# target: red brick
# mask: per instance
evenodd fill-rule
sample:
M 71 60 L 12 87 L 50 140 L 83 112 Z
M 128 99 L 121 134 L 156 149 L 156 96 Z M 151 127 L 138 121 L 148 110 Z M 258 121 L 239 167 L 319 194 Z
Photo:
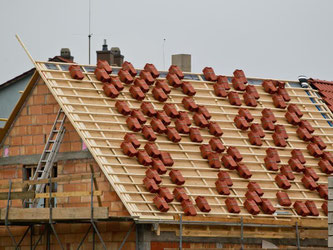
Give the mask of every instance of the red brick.
M 27 106 L 33 105 L 33 98 L 31 98 L 33 97 L 29 98 L 27 102 Z
M 59 152 L 66 152 L 70 151 L 70 144 L 71 146 L 70 142 L 65 142 L 61 144 L 60 147 Z
M 19 125 L 28 125 L 32 124 L 32 120 L 31 116 L 27 115 L 28 116 L 22 116 L 18 119 Z
M 86 173 L 87 171 L 87 164 L 85 163 L 78 163 L 74 164 L 75 169 L 75 173 Z M 89 171 L 90 173 L 90 169 L 89 167 Z
M 17 135 L 26 135 L 27 133 L 27 126 L 18 126 L 17 129 Z
M 29 136 L 22 136 L 22 145 L 31 145 L 32 143 L 32 136 L 28 135 Z
M 31 115 L 31 125 L 38 125 L 36 117 L 36 115 Z
M 91 201 L 91 196 L 81 196 L 83 197 L 79 197 L 81 198 L 80 202 L 85 203 L 87 203 Z M 98 202 L 98 200 L 97 196 L 94 196 L 93 198 L 93 202 Z
M 49 134 L 51 131 L 53 125 L 42 125 L 42 133 L 45 134 Z
M 63 172 L 61 173 L 66 174 L 70 174 L 75 173 L 75 164 L 67 164 L 63 166 Z
M 9 154 L 10 156 L 14 156 L 21 155 L 20 151 L 20 147 L 16 146 L 17 147 L 10 147 L 9 150 Z
M 67 202 L 72 203 L 80 203 L 81 202 L 81 198 L 83 197 L 78 196 L 76 197 L 69 197 L 69 201 Z
M 42 113 L 45 114 L 50 114 L 54 113 L 54 106 L 56 105 L 44 105 L 46 106 L 42 106 Z
M 2 171 L 2 175 L 4 179 L 11 179 L 16 178 L 16 169 L 5 169 L 3 170 Z
M 98 183 L 98 189 L 101 191 L 111 191 L 111 184 L 107 181 L 103 181 L 105 182 Z
M 45 136 L 43 135 L 34 135 L 32 139 L 33 139 L 33 143 L 34 145 L 45 144 Z
M 41 95 L 39 94 L 45 94 L 49 93 L 49 91 L 48 87 L 44 84 L 45 85 L 37 85 L 36 89 L 37 87 L 37 94 Z
M 42 154 L 43 150 L 44 150 L 45 144 L 40 144 L 42 145 L 38 145 L 34 146 L 36 147 L 36 154 Z
M 109 201 L 113 202 L 114 201 L 118 201 L 120 200 L 117 194 L 115 193 L 117 192 L 111 191 L 106 191 L 108 192 L 103 192 L 102 197 L 102 201 Z
M 65 184 L 64 187 L 64 192 L 82 191 L 88 191 L 87 184 L 83 183 L 78 183 L 74 184 Z M 89 189 L 90 191 L 90 186 Z
M 37 115 L 35 114 L 39 115 L 42 114 L 42 106 L 38 105 L 33 105 L 35 106 L 30 106 L 29 109 L 29 114 L 32 115 Z
M 46 94 L 46 103 L 49 104 L 56 104 L 57 102 L 53 96 L 52 94 L 48 94 L 47 96 Z
M 63 138 L 63 142 L 71 142 L 70 137 L 68 132 L 66 130 L 64 137 Z
M 15 126 L 11 129 L 10 134 L 11 137 L 18 136 L 18 127 Z
M 36 154 L 36 147 L 33 145 L 28 145 L 30 146 L 26 146 L 25 149 L 25 154 L 28 155 Z
M 81 141 L 81 139 L 77 132 L 75 131 L 73 132 L 69 132 L 70 141 L 73 142 L 77 141 Z
M 38 115 L 40 116 L 36 116 L 36 120 L 37 124 L 46 124 L 47 122 L 47 117 L 49 116 L 45 115 Z
M 11 207 L 15 207 L 20 208 L 22 207 L 22 201 L 20 200 L 12 200 L 11 203 Z
M 27 115 L 27 107 L 25 107 L 21 110 L 20 115 Z
M 67 118 L 67 122 L 65 123 L 66 131 L 71 132 L 76 132 L 76 131 L 73 126 Z
M 30 126 L 27 128 L 28 132 L 28 134 L 32 135 L 36 135 L 44 133 L 45 134 L 47 134 L 43 132 L 44 126 L 40 125 L 36 126 Z M 50 132 L 49 130 L 48 133 Z
M 17 178 L 18 178 L 22 179 L 23 173 L 23 169 L 22 168 L 18 168 L 17 171 Z M 21 180 L 20 179 L 20 181 L 21 181 Z
M 57 114 L 50 114 L 48 115 L 47 116 L 47 123 L 49 124 L 53 124 L 56 118 Z
M 22 137 L 20 136 L 14 136 L 16 137 L 11 137 L 11 138 L 10 142 L 11 140 L 11 145 L 15 146 L 20 145 L 22 145 Z
M 36 95 L 34 96 L 33 97 L 33 101 L 34 105 L 46 104 L 45 103 L 45 95 Z
M 82 143 L 80 142 L 74 142 L 72 143 L 71 144 L 71 151 L 81 151 L 82 147 Z

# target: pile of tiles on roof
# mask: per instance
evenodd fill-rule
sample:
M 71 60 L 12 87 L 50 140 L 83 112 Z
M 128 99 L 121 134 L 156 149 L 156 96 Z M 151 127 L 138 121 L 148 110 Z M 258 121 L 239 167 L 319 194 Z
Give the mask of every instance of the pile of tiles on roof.
M 148 191 L 156 194 L 153 202 L 161 212 L 166 212 L 170 209 L 168 204 L 174 200 L 180 202 L 185 214 L 193 216 L 198 214 L 184 187 L 185 179 L 180 170 L 171 169 L 168 174 L 172 182 L 178 186 L 171 192 L 168 188 L 159 186 L 162 181 L 160 176 L 167 173 L 167 167 L 172 167 L 174 162 L 170 154 L 164 151 L 160 151 L 154 142 L 157 138 L 156 134 L 164 135 L 175 144 L 181 140 L 180 134 L 189 136 L 192 142 L 202 143 L 203 139 L 199 129 L 207 129 L 212 136 L 208 144 L 201 144 L 199 148 L 202 156 L 208 163 L 211 168 L 219 169 L 223 166 L 227 169 L 236 171 L 240 177 L 251 180 L 252 173 L 242 161 L 243 157 L 236 147 L 231 146 L 226 149 L 219 137 L 223 135 L 221 127 L 215 122 L 210 120 L 212 116 L 204 105 L 198 105 L 194 98 L 196 92 L 191 83 L 183 80 L 184 76 L 183 72 L 175 65 L 170 66 L 166 79 L 158 79 L 159 73 L 153 64 L 147 64 L 137 77 L 136 70 L 130 62 L 124 62 L 117 76 L 110 76 L 112 69 L 108 62 L 99 60 L 95 72 L 96 78 L 104 84 L 103 89 L 107 97 L 116 98 L 124 88 L 124 83 L 130 85 L 129 91 L 132 97 L 139 101 L 143 101 L 147 92 L 152 88 L 153 97 L 160 102 L 167 101 L 172 88 L 180 88 L 187 97 L 182 98 L 182 105 L 187 111 L 178 111 L 175 105 L 167 103 L 163 106 L 163 110 L 157 111 L 152 102 L 141 102 L 141 109 L 131 109 L 125 101 L 118 100 L 115 105 L 118 112 L 123 115 L 128 117 L 126 121 L 128 128 L 135 133 L 127 133 L 120 146 L 124 154 L 130 157 L 136 157 L 139 164 L 148 167 L 143 183 Z M 273 104 L 277 108 L 286 110 L 285 115 L 287 122 L 297 127 L 297 133 L 298 137 L 308 143 L 307 149 L 311 156 L 322 159 L 319 162 L 320 169 L 327 174 L 333 173 L 333 155 L 329 152 L 325 152 L 326 145 L 320 137 L 312 135 L 315 130 L 307 120 L 301 120 L 303 113 L 296 104 L 288 104 L 290 98 L 283 82 L 274 80 L 263 80 L 262 85 L 265 92 L 271 94 Z M 293 172 L 303 173 L 302 183 L 308 190 L 316 190 L 321 198 L 328 200 L 328 189 L 327 185 L 315 183 L 319 178 L 315 171 L 310 167 L 305 167 L 305 158 L 299 149 L 292 150 L 288 165 L 278 166 L 280 159 L 278 152 L 275 148 L 267 148 L 264 162 L 267 170 L 281 172 L 275 176 L 276 183 L 280 189 L 287 190 L 292 186 L 289 181 L 295 179 Z M 231 90 L 227 76 L 217 75 L 211 67 L 204 67 L 203 72 L 206 81 L 212 82 L 215 95 L 219 97 L 228 98 L 229 104 L 237 106 L 243 105 L 238 93 L 243 93 L 243 99 L 246 106 L 257 107 L 257 101 L 260 97 L 255 86 L 247 84 L 247 78 L 242 70 L 235 70 L 232 85 L 235 91 Z M 275 147 L 287 147 L 288 135 L 283 125 L 276 124 L 277 120 L 271 110 L 267 108 L 262 110 L 261 124 L 253 123 L 253 116 L 247 108 L 242 107 L 234 118 L 235 127 L 244 131 L 248 130 L 249 142 L 253 145 L 262 146 L 261 138 L 266 136 L 264 130 L 274 131 L 272 136 Z M 268 199 L 263 198 L 264 193 L 258 183 L 249 181 L 244 206 L 250 214 L 257 215 L 261 210 L 266 214 L 272 214 L 277 210 Z M 216 189 L 219 194 L 226 196 L 230 195 L 230 188 L 234 184 L 227 171 L 222 170 L 217 174 Z M 309 200 L 305 202 L 299 201 L 294 202 L 293 206 L 298 215 L 305 216 L 309 215 L 316 216 L 320 215 L 314 201 Z M 211 209 L 205 197 L 199 195 L 194 201 L 201 212 L 209 213 Z M 240 209 L 235 198 L 229 197 L 224 200 L 229 213 L 239 213 Z M 280 190 L 276 194 L 279 205 L 290 207 L 292 203 L 287 193 Z M 85 78 L 79 66 L 73 64 L 69 69 L 72 78 L 79 80 Z M 134 134 L 141 131 L 142 135 L 148 142 L 144 145 L 144 149 L 138 149 L 141 145 Z M 327 216 L 327 202 L 323 202 L 322 208 Z M 191 113 L 195 126 L 193 126 L 189 117 Z M 146 125 L 148 116 L 150 120 L 150 125 Z M 319 84 L 314 85 L 319 89 L 323 88 Z M 175 126 L 170 126 L 173 119 Z

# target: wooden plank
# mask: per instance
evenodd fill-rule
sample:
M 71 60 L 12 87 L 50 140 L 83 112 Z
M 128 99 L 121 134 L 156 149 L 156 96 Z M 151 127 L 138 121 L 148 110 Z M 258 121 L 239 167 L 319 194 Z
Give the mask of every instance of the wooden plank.
M 44 221 L 49 219 L 49 214 L 50 210 L 47 208 L 10 208 L 8 213 L 8 217 L 9 221 Z M 52 208 L 52 218 L 55 220 L 67 220 L 86 219 L 90 219 L 90 215 L 91 211 L 90 207 L 77 207 L 73 208 Z M 108 219 L 108 207 L 94 207 L 94 218 L 99 219 Z M 4 207 L 1 211 L 0 221 L 5 219 L 6 210 Z
M 68 182 L 78 180 L 82 180 L 91 178 L 91 174 L 72 174 L 74 175 L 70 175 L 61 177 L 52 178 L 52 182 L 54 183 L 63 182 Z M 32 180 L 20 182 L 12 182 L 12 187 L 13 189 L 18 188 L 23 188 L 29 185 L 44 184 L 45 184 L 49 183 L 49 179 L 42 179 L 40 180 Z M 8 189 L 9 187 L 9 183 L 4 183 L 6 184 L 0 184 L 0 189 Z M 101 173 L 94 173 L 94 177 L 100 177 L 101 175 Z
M 57 197 L 64 197 L 81 196 L 87 196 L 91 195 L 91 192 L 87 191 L 77 191 L 73 192 L 59 192 L 51 193 L 51 196 L 56 198 Z M 49 198 L 50 196 L 50 194 L 48 193 L 39 193 L 34 196 L 37 198 Z M 102 195 L 102 192 L 100 191 L 94 191 L 93 194 L 94 196 L 98 196 Z
M 196 226 L 184 225 L 182 232 L 183 238 L 184 236 L 191 237 L 240 237 L 241 233 L 240 227 L 229 226 Z M 261 230 L 259 226 L 255 231 L 253 227 L 246 227 L 246 225 L 243 229 L 243 234 L 244 238 L 295 238 L 295 227 L 283 228 L 283 229 L 275 227 L 270 228 L 266 227 L 267 228 Z M 328 229 L 313 229 L 302 228 L 300 231 L 300 236 L 303 240 L 305 238 L 326 239 L 327 237 Z M 160 231 L 169 232 L 175 232 L 178 237 L 179 235 L 179 225 L 160 225 Z
M 27 191 L 29 192 L 11 192 L 11 200 L 22 199 L 44 198 L 50 198 L 50 194 L 48 193 L 41 193 L 35 194 L 35 192 L 31 191 Z M 51 196 L 55 198 L 58 197 L 62 197 L 81 196 L 87 196 L 91 195 L 91 192 L 87 191 L 77 191 L 73 192 L 57 192 L 51 193 Z M 7 200 L 8 198 L 8 193 L 0 193 L 0 200 Z M 100 191 L 94 191 L 93 194 L 95 196 L 99 196 L 103 193 Z
M 290 219 L 288 218 L 276 220 L 272 218 L 260 218 L 256 217 L 252 218 L 244 217 L 243 219 L 243 223 L 246 224 L 254 224 L 277 225 L 293 225 L 293 226 L 298 222 L 299 227 L 307 227 L 311 228 L 315 227 L 318 228 L 327 228 L 327 219 L 311 219 L 307 218 L 297 219 L 292 218 Z M 225 217 L 223 218 L 215 216 L 216 217 L 209 217 L 197 216 L 193 217 L 189 216 L 183 216 L 182 219 L 184 221 L 191 221 L 210 222 L 233 223 L 239 223 L 241 222 L 241 218 L 237 217 L 231 217 L 227 218 Z M 179 216 L 175 216 L 175 220 L 179 221 Z
M 11 200 L 22 199 L 33 199 L 35 196 L 35 192 L 31 191 L 27 192 L 11 192 Z M 3 192 L 5 193 L 0 193 L 0 200 L 7 200 L 8 198 L 8 192 Z

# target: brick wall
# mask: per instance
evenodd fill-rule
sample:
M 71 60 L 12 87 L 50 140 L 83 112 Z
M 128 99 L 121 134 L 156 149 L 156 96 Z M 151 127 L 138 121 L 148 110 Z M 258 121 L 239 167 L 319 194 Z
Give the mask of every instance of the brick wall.
M 41 154 L 59 108 L 59 106 L 45 84 L 41 81 L 36 84 L 13 124 L 0 150 L 0 157 L 5 157 Z M 98 188 L 93 189 L 102 191 L 99 204 L 97 197 L 94 197 L 94 206 L 98 206 L 109 207 L 109 212 L 110 216 L 129 216 L 129 215 L 119 198 L 104 175 L 100 170 L 96 162 L 91 159 L 60 161 L 57 163 L 58 171 L 58 176 L 67 176 L 71 174 L 91 173 L 90 165 L 92 166 L 95 173 L 101 173 L 101 176 L 97 178 Z M 124 222 L 99 222 L 98 226 L 103 238 L 107 245 L 108 249 L 118 249 L 129 228 L 130 223 Z M 75 249 L 84 235 L 90 224 L 56 224 L 55 226 L 61 240 L 64 244 L 66 249 Z M 66 131 L 63 141 L 60 147 L 60 152 L 76 152 L 82 150 L 82 141 L 72 125 L 68 120 L 65 125 Z M 22 182 L 23 164 L 0 166 L 0 184 L 7 184 L 10 178 L 14 182 Z M 58 192 L 86 191 L 90 191 L 91 187 L 91 179 L 86 179 L 63 183 L 58 183 Z M 90 196 L 75 197 L 57 198 L 57 207 L 86 207 L 90 206 Z M 2 225 L 0 228 L 0 249 L 12 249 L 12 243 L 7 232 Z M 11 228 L 18 242 L 27 227 L 20 227 L 16 226 Z M 130 237 L 124 249 L 135 249 L 135 229 Z M 92 249 L 92 233 L 90 233 L 82 249 Z M 43 226 L 35 226 L 34 241 L 37 240 L 38 236 Z M 29 236 L 24 240 L 22 249 L 30 249 L 29 245 L 30 240 Z M 22 207 L 22 200 L 12 200 L 12 207 Z M 61 249 L 57 245 L 55 238 L 51 236 L 52 249 Z M 40 244 L 42 245 L 36 249 L 45 249 L 46 237 L 44 235 Z M 4 208 L 7 202 L 6 200 L 0 200 L 0 207 Z M 9 189 L 2 189 L 0 192 L 7 192 Z M 97 243 L 97 249 L 100 249 L 100 243 Z M 99 241 L 96 235 L 96 243 Z M 18 189 L 12 191 L 23 191 Z
M 118 249 L 121 243 L 131 226 L 131 222 L 98 222 L 97 225 L 99 231 L 106 245 L 107 249 Z M 56 224 L 54 225 L 60 240 L 65 248 L 69 250 L 77 248 L 84 235 L 89 228 L 89 224 Z M 14 249 L 12 242 L 4 226 L 0 226 L 0 248 L 5 250 Z M 17 243 L 19 241 L 27 228 L 26 226 L 14 226 L 16 227 L 10 227 Z M 133 230 L 122 249 L 131 250 L 135 250 L 135 230 Z M 38 240 L 39 236 L 43 231 L 45 226 L 43 225 L 34 225 L 33 244 Z M 83 246 L 79 249 L 88 250 L 92 250 L 92 230 L 90 232 L 85 240 Z M 21 250 L 30 250 L 30 231 L 21 244 Z M 50 240 L 51 244 L 51 249 L 56 250 L 61 249 L 55 237 L 51 232 Z M 46 244 L 47 240 L 46 233 L 44 233 L 40 242 L 36 249 L 41 250 L 46 249 Z M 95 243 L 96 241 L 95 249 L 103 249 L 97 235 L 96 234 Z
M 109 216 L 129 216 L 129 214 L 121 201 L 109 182 L 101 171 L 98 165 L 94 159 L 87 159 L 85 160 L 72 160 L 68 161 L 58 162 L 58 177 L 65 176 L 72 174 L 76 174 L 91 173 L 90 165 L 92 166 L 95 173 L 101 173 L 100 177 L 96 178 L 98 189 L 102 192 L 101 199 L 101 204 L 99 204 L 97 197 L 94 197 L 94 206 L 109 207 Z M 58 192 L 91 191 L 91 179 L 86 179 L 84 180 L 78 180 L 65 183 L 58 183 Z M 90 196 L 83 196 L 81 197 L 73 197 L 57 198 L 57 207 L 90 207 Z M 97 190 L 95 186 L 93 190 Z
M 0 156 L 6 156 L 6 151 L 8 151 L 8 156 L 10 156 L 41 154 L 44 148 L 47 139 L 59 108 L 59 106 L 47 87 L 43 82 L 39 82 L 32 91 L 21 111 L 18 115 L 17 118 L 13 124 L 8 136 L 5 139 L 3 146 L 0 150 Z M 65 122 L 66 132 L 60 148 L 59 152 L 80 151 L 82 148 L 82 142 L 79 136 L 69 121 Z

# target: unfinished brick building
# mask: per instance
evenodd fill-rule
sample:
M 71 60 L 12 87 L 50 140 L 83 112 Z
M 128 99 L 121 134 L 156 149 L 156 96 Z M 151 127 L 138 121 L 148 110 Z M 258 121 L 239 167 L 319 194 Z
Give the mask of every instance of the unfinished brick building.
M 268 247 L 274 244 L 282 247 L 293 246 L 327 247 L 327 176 L 332 173 L 332 113 L 313 87 L 302 88 L 300 82 L 247 78 L 242 71 L 236 70 L 233 77 L 216 76 L 212 68 L 205 68 L 202 74 L 183 73 L 176 67 L 170 67 L 169 72 L 157 71 L 153 65 L 147 64 L 143 70 L 136 70 L 126 61 L 121 69 L 101 62 L 98 66 L 84 65 L 71 67 L 72 63 L 52 62 L 35 62 L 36 71 L 0 134 L 0 155 L 1 215 L 0 248 L 8 249 L 18 244 L 23 250 L 31 247 L 57 249 L 75 249 L 82 243 L 82 248 L 135 249 L 193 248 Z M 65 132 L 49 176 L 32 181 L 54 125 L 60 117 L 65 118 Z M 44 185 L 42 192 L 35 192 L 30 186 Z

